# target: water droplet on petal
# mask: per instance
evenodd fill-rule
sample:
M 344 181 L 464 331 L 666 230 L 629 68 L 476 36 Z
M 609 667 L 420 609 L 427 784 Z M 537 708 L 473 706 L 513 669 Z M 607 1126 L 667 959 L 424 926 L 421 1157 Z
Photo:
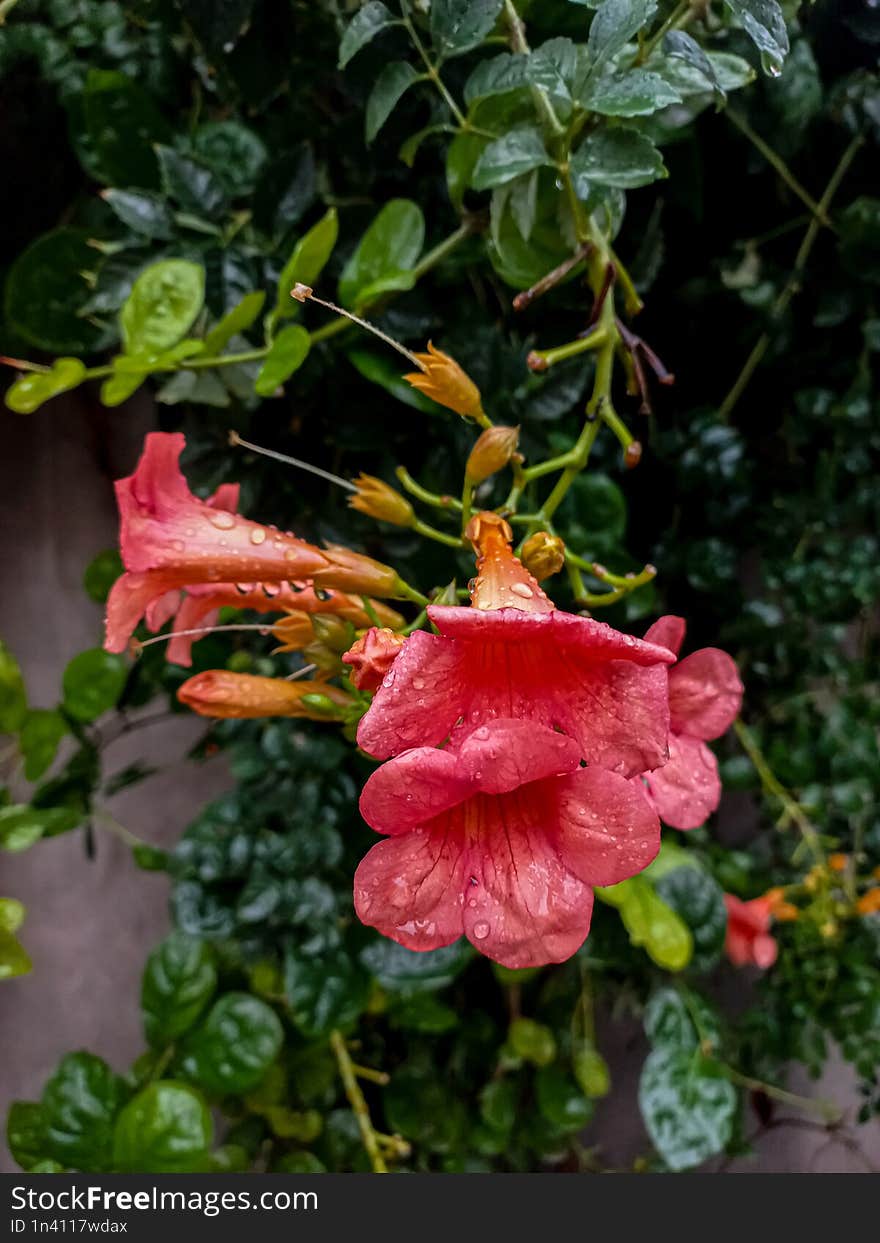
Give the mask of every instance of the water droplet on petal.
M 265 542 L 267 535 L 266 531 L 261 528 L 255 528 L 250 533 L 250 540 L 253 545 L 260 545 Z
M 231 529 L 235 526 L 236 522 L 235 516 L 227 511 L 223 510 L 216 510 L 209 513 L 209 520 L 214 527 L 218 529 L 225 530 Z
M 480 940 L 485 939 L 489 934 L 490 928 L 488 922 L 479 922 L 474 925 L 473 932 L 474 937 Z
M 420 678 L 413 678 L 412 685 L 414 689 L 419 690 L 424 689 L 425 685 L 424 679 Z
M 534 593 L 526 584 L 520 583 L 515 583 L 511 585 L 510 591 L 524 599 L 531 599 Z

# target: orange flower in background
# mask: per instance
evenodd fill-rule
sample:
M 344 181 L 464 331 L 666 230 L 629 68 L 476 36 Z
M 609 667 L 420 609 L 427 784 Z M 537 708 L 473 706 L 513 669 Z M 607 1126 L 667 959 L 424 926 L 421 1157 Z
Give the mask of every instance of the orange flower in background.
M 829 855 L 827 860 L 829 869 L 833 872 L 837 873 L 841 873 L 845 871 L 848 863 L 848 855 L 838 852 Z
M 416 517 L 413 507 L 404 496 L 380 479 L 362 472 L 355 481 L 356 492 L 349 499 L 349 506 L 369 516 L 398 526 L 407 527 L 412 525 Z
M 765 970 L 774 964 L 778 955 L 778 944 L 769 932 L 771 921 L 771 903 L 766 896 L 744 902 L 732 894 L 724 893 L 724 901 L 728 914 L 725 953 L 735 966 L 753 965 Z
M 429 341 L 426 352 L 413 354 L 422 368 L 421 371 L 407 374 L 403 377 L 412 386 L 442 405 L 465 417 L 475 418 L 483 415 L 480 391 L 467 374 L 451 356 L 437 349 Z
M 177 699 L 202 716 L 221 719 L 252 719 L 276 716 L 324 721 L 343 719 L 345 709 L 352 706 L 352 698 L 337 687 L 313 680 L 286 680 L 220 670 L 210 670 L 191 677 L 178 689 Z
M 856 910 L 859 915 L 870 915 L 880 912 L 880 888 L 874 888 L 863 894 L 856 902 Z
M 403 635 L 394 633 L 391 629 L 373 627 L 357 640 L 347 653 L 342 656 L 343 662 L 351 666 L 351 681 L 359 690 L 370 691 L 377 690 L 390 669 L 398 653 L 406 641 Z

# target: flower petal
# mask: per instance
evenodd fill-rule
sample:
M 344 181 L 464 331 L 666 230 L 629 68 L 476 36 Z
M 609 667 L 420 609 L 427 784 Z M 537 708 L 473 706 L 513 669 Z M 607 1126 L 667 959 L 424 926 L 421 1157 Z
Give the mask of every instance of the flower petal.
M 588 934 L 593 902 L 592 888 L 568 870 L 546 830 L 547 814 L 546 800 L 539 783 L 502 796 L 480 796 L 477 816 L 469 821 L 469 873 L 463 912 L 465 934 L 480 952 L 509 968 L 539 966 L 568 959 L 580 946 Z
M 439 822 L 436 828 L 415 830 L 401 836 L 388 838 L 372 848 L 358 866 L 354 879 L 354 903 L 359 920 L 410 949 L 420 951 L 432 950 L 451 943 L 463 933 L 462 910 L 467 871 L 467 855 L 462 834 Z
M 459 746 L 459 768 L 471 777 L 476 787 L 487 793 L 498 794 L 515 789 L 527 783 L 576 771 L 580 762 L 580 748 L 574 740 L 558 732 L 521 720 L 496 719 L 472 731 Z
M 597 768 L 586 768 L 560 781 L 546 782 L 547 799 L 555 799 L 557 827 L 554 836 L 558 851 L 567 868 L 587 884 L 602 886 L 614 885 L 642 871 L 657 855 L 660 845 L 660 822 L 640 783 Z
M 470 690 L 465 673 L 464 653 L 459 645 L 423 631 L 416 631 L 408 639 L 376 694 L 370 709 L 360 722 L 357 735 L 358 744 L 369 754 L 384 759 L 414 746 L 439 744 L 448 736 L 470 697 Z
M 422 747 L 409 750 L 388 761 L 372 773 L 362 791 L 359 804 L 362 817 L 376 831 L 391 835 L 398 835 L 425 824 L 473 794 L 477 787 L 474 778 L 460 765 L 457 754 L 432 747 Z
M 660 618 L 649 628 L 644 637 L 644 641 L 666 648 L 677 656 L 683 643 L 686 631 L 686 623 L 683 618 L 673 615 L 665 615 Z
M 697 828 L 704 824 L 709 815 L 717 809 L 720 800 L 721 786 L 715 757 L 709 748 L 699 739 L 672 733 L 669 739 L 669 760 L 666 765 L 648 774 L 646 780 L 651 798 L 661 819 L 671 827 L 682 830 Z
M 743 688 L 735 662 L 727 653 L 715 648 L 704 648 L 690 655 L 676 665 L 669 675 L 669 697 L 672 729 L 705 740 L 715 739 L 725 732 L 740 711 Z

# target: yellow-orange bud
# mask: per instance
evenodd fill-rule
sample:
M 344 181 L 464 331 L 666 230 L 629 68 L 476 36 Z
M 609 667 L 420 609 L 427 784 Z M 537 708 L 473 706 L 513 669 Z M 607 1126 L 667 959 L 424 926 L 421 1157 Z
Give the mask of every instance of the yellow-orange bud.
M 475 443 L 468 458 L 466 466 L 466 476 L 473 484 L 479 484 L 508 465 L 517 448 L 519 433 L 519 429 L 514 427 L 494 426 L 483 431 Z
M 279 679 L 219 670 L 209 670 L 189 678 L 178 690 L 177 698 L 201 716 L 223 719 L 252 719 L 275 716 L 306 718 L 320 720 L 342 718 L 341 710 L 351 704 L 351 699 L 341 689 L 322 682 Z
M 856 902 L 856 911 L 861 915 L 868 915 L 880 912 L 880 888 L 874 888 L 863 894 Z
M 413 355 L 423 370 L 407 374 L 403 377 L 414 387 L 437 402 L 465 417 L 475 418 L 482 413 L 481 392 L 460 365 L 449 355 L 437 349 L 429 341 L 426 352 Z
M 539 531 L 528 538 L 523 545 L 521 552 L 522 563 L 533 576 L 539 582 L 557 573 L 563 568 L 565 561 L 565 546 L 563 540 L 557 535 L 544 531 Z
M 380 479 L 367 474 L 361 473 L 355 481 L 356 491 L 350 498 L 349 503 L 351 507 L 373 518 L 388 522 L 394 525 L 408 527 L 412 525 L 415 519 L 413 507 L 405 497 Z
M 290 611 L 272 626 L 272 635 L 279 640 L 280 645 L 275 652 L 292 652 L 299 651 L 314 640 L 315 636 L 310 615 L 301 611 Z
M 322 588 L 335 588 L 343 591 L 382 598 L 405 596 L 399 577 L 394 569 L 365 555 L 357 553 L 343 546 L 332 544 L 323 549 L 323 554 L 329 564 L 311 572 L 310 576 L 315 587 Z
M 841 873 L 845 871 L 848 863 L 848 856 L 843 853 L 833 853 L 828 856 L 828 866 L 830 870 L 837 873 Z

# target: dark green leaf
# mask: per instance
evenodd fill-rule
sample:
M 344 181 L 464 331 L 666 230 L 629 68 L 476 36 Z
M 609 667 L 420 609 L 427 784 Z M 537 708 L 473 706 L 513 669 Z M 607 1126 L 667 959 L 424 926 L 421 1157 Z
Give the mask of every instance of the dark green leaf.
M 32 709 L 28 713 L 21 728 L 19 743 L 25 763 L 24 772 L 25 778 L 32 783 L 38 780 L 50 766 L 55 757 L 60 741 L 68 733 L 68 725 L 59 712 L 49 709 Z
M 540 1068 L 535 1077 L 535 1088 L 538 1107 L 544 1118 L 556 1128 L 566 1131 L 581 1130 L 591 1119 L 594 1107 L 574 1078 L 561 1067 L 551 1065 Z
M 66 1166 L 89 1171 L 101 1171 L 110 1169 L 114 1121 L 124 1098 L 124 1083 L 103 1060 L 88 1052 L 77 1052 L 65 1056 L 46 1085 L 41 1100 L 48 1154 Z
M 314 285 L 329 259 L 338 239 L 338 217 L 335 208 L 331 208 L 297 243 L 279 278 L 274 316 L 276 320 L 293 316 L 298 312 L 300 304 L 290 296 L 295 284 L 301 283 L 310 287 Z
M 649 1054 L 642 1071 L 639 1089 L 640 1109 L 650 1136 L 659 1154 L 672 1170 L 678 1171 L 694 1167 L 721 1151 L 731 1138 L 737 1103 L 736 1091 L 718 1064 L 694 1051 L 662 1047 Z
M 657 10 L 656 0 L 604 0 L 591 22 L 585 58 L 588 77 L 598 77 L 639 31 L 643 29 Z
M 170 136 L 170 129 L 150 95 L 131 77 L 119 71 L 91 68 L 88 73 L 83 98 L 83 112 L 90 147 L 108 183 L 125 187 L 159 188 L 159 177 L 153 144 L 167 142 Z
M 249 994 L 232 992 L 224 995 L 215 1003 L 200 1026 L 188 1035 L 182 1066 L 187 1076 L 193 1079 L 210 1094 L 220 1096 L 230 1093 L 241 1094 L 255 1087 L 264 1076 L 280 1051 L 283 1039 L 281 1023 L 273 1009 L 258 998 Z
M 266 146 L 255 131 L 237 121 L 218 121 L 207 123 L 199 127 L 193 137 L 193 151 L 203 164 L 213 172 L 217 180 L 229 196 L 236 197 L 250 193 L 254 188 L 269 156 Z
M 503 6 L 503 0 L 431 0 L 431 32 L 434 45 L 441 56 L 460 53 L 477 46 L 493 29 Z
M 582 104 L 591 111 L 608 116 L 630 117 L 650 114 L 669 105 L 680 101 L 681 97 L 678 91 L 657 73 L 642 69 L 634 69 L 625 74 L 606 76 L 590 82 L 581 99 Z
M 546 150 L 541 132 L 535 127 L 523 127 L 511 131 L 488 145 L 479 157 L 473 173 L 472 184 L 475 189 L 484 190 L 509 182 L 514 178 L 537 167 L 550 165 L 552 161 Z
M 141 1005 L 147 1042 L 155 1048 L 162 1048 L 176 1040 L 193 1026 L 215 990 L 217 977 L 212 954 L 206 944 L 182 932 L 173 932 L 149 955 L 142 980 Z
M 21 727 L 27 714 L 27 697 L 23 678 L 17 661 L 7 646 L 0 639 L 0 733 L 16 733 Z
M 255 0 L 177 0 L 178 5 L 198 39 L 210 54 L 228 56 L 241 35 L 246 29 L 254 9 Z
M 79 721 L 92 721 L 115 705 L 127 679 L 129 667 L 124 657 L 97 648 L 81 652 L 69 662 L 64 671 L 62 681 L 65 709 Z
M 453 1149 L 462 1134 L 465 1118 L 462 1102 L 449 1093 L 448 1085 L 438 1077 L 404 1067 L 393 1075 L 390 1085 L 384 1091 L 383 1102 L 390 1127 L 416 1144 L 435 1152 L 447 1152 Z
M 724 945 L 727 925 L 727 913 L 723 898 L 723 890 L 712 875 L 700 868 L 680 867 L 671 871 L 654 884 L 660 898 L 681 917 L 690 929 L 694 943 L 693 968 L 705 972 L 718 961 Z
M 339 282 L 339 293 L 342 304 L 357 308 L 364 305 L 368 298 L 382 289 L 411 288 L 414 281 L 412 271 L 422 251 L 425 227 L 422 211 L 416 203 L 403 199 L 393 199 L 385 205 L 367 229 L 345 267 Z
M 386 5 L 375 0 L 370 0 L 357 11 L 347 27 L 340 42 L 338 68 L 343 69 L 360 49 L 369 43 L 378 33 L 399 21 L 389 10 Z
M 304 142 L 291 152 L 269 162 L 256 190 L 254 213 L 256 223 L 267 235 L 279 242 L 287 237 L 315 200 L 316 192 L 316 172 L 314 155 L 310 145 Z
M 97 347 L 102 333 L 78 314 L 86 296 L 86 287 L 82 273 L 93 269 L 97 262 L 97 252 L 88 245 L 88 234 L 78 229 L 62 228 L 44 235 L 36 240 L 15 259 L 6 278 L 4 308 L 6 319 L 28 343 L 55 353 L 80 352 L 87 353 Z
M 120 315 L 122 334 L 126 353 L 131 355 L 156 356 L 176 345 L 191 327 L 203 306 L 205 287 L 205 270 L 201 265 L 184 260 L 170 259 L 151 265 L 137 279 Z
M 693 1051 L 702 1046 L 705 1053 L 721 1045 L 721 1031 L 717 1014 L 699 994 L 689 989 L 665 987 L 656 989 L 651 996 L 645 1011 L 644 1023 L 647 1036 L 653 1046 Z
M 392 359 L 363 348 L 355 348 L 347 351 L 346 356 L 362 376 L 369 381 L 380 386 L 401 402 L 425 413 L 436 413 L 441 410 L 439 406 L 404 380 L 400 369 Z
M 104 604 L 113 584 L 122 573 L 124 569 L 118 550 L 114 547 L 98 553 L 86 568 L 83 577 L 83 586 L 90 599 L 100 604 Z
M 627 189 L 643 186 L 668 175 L 659 151 L 644 134 L 630 129 L 616 128 L 598 130 L 584 141 L 571 158 L 570 166 L 579 197 L 586 198 L 591 184 Z
M 202 1097 L 189 1086 L 169 1080 L 154 1083 L 145 1088 L 126 1105 L 117 1118 L 113 1140 L 113 1159 L 115 1168 L 121 1172 L 140 1173 L 182 1173 L 206 1168 L 213 1135 L 213 1128 L 210 1114 Z
M 12 1101 L 7 1116 L 6 1134 L 8 1146 L 12 1157 L 23 1170 L 30 1170 L 39 1162 L 45 1158 L 46 1144 L 45 1127 L 42 1108 L 39 1103 L 27 1101 Z
M 527 57 L 522 54 L 515 54 L 504 52 L 490 59 L 482 61 L 475 68 L 468 79 L 464 91 L 465 102 L 470 103 L 477 99 L 486 98 L 518 89 L 526 84 L 526 73 Z
M 365 119 L 365 134 L 367 143 L 371 143 L 387 120 L 403 95 L 420 78 L 412 65 L 405 61 L 396 61 L 385 65 L 376 80 L 367 100 Z
M 449 986 L 472 958 L 473 952 L 467 942 L 462 939 L 447 947 L 423 953 L 412 951 L 386 938 L 377 937 L 360 952 L 360 963 L 378 980 L 382 987 L 390 991 L 411 994 L 433 991 Z
M 368 991 L 368 976 L 343 952 L 311 957 L 290 947 L 285 954 L 285 989 L 294 1022 L 307 1038 L 325 1037 L 333 1028 L 347 1026 L 356 1020 L 366 1004 Z
M 127 190 L 109 189 L 102 192 L 102 197 L 109 205 L 117 217 L 133 232 L 150 239 L 169 240 L 174 234 L 174 223 L 171 211 L 166 201 L 159 195 L 146 190 Z
M 517 1084 L 510 1078 L 494 1079 L 484 1087 L 480 1093 L 480 1114 L 487 1125 L 493 1130 L 502 1134 L 509 1134 L 515 1124 L 518 1096 Z
M 563 120 L 567 119 L 571 111 L 572 99 L 571 94 L 577 71 L 577 49 L 569 38 L 554 38 L 544 43 L 528 57 L 526 65 L 526 77 L 529 83 L 540 88 L 549 95 L 554 106 Z
M 221 214 L 226 206 L 226 194 L 222 184 L 212 169 L 205 164 L 182 154 L 169 146 L 160 145 L 156 149 L 164 191 L 183 211 L 192 213 L 197 217 L 213 218 Z
M 255 392 L 262 396 L 269 397 L 294 374 L 304 362 L 309 352 L 311 341 L 310 333 L 301 326 L 294 324 L 283 328 L 274 339 L 269 353 L 259 372 L 255 385 Z
M 663 40 L 663 51 L 669 56 L 683 61 L 697 72 L 705 81 L 706 85 L 712 88 L 721 98 L 725 98 L 725 92 L 720 83 L 712 62 L 704 50 L 694 38 L 685 31 L 674 30 L 667 32 Z

